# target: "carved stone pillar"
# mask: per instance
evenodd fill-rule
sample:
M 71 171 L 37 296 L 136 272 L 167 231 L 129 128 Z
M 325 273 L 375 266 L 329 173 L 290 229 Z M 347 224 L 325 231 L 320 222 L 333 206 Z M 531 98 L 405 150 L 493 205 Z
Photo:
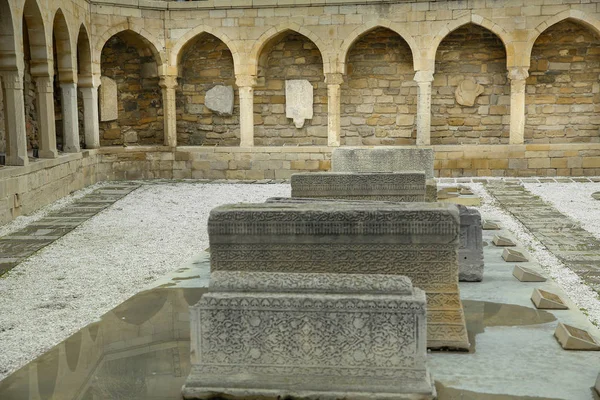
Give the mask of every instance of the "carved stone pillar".
M 161 77 L 159 84 L 162 89 L 164 117 L 164 136 L 165 140 L 164 142 L 165 146 L 173 147 L 177 147 L 177 136 L 176 113 L 176 98 L 177 76 L 168 75 Z
M 431 113 L 431 98 L 433 75 L 433 71 L 422 70 L 424 71 L 417 71 L 414 78 L 418 86 L 417 124 L 417 137 L 416 141 L 417 145 L 430 145 Z
M 254 104 L 253 100 L 254 92 L 254 88 L 256 85 L 256 77 L 251 75 L 238 75 L 236 78 L 236 85 L 238 86 L 240 107 L 240 147 L 250 147 L 254 146 L 254 120 L 253 116 L 254 112 Z
M 11 72 L 5 72 L 1 74 L 2 87 L 4 110 L 6 146 L 6 165 L 19 166 L 24 166 L 28 164 L 26 126 L 24 108 L 23 82 L 21 73 L 15 71 Z
M 57 158 L 55 125 L 55 119 L 53 91 L 53 77 L 49 76 L 39 76 L 35 78 L 37 94 L 37 106 L 39 145 L 39 158 Z
M 343 75 L 340 73 L 328 73 L 325 80 L 327 85 L 328 95 L 328 146 L 337 147 L 341 145 L 341 124 L 340 120 L 341 116 L 341 108 L 340 104 L 341 100 L 341 85 L 343 82 Z
M 525 113 L 525 96 L 526 80 L 529 75 L 527 67 L 511 67 L 508 73 L 508 77 L 511 82 L 510 111 L 510 133 L 509 144 L 524 144 Z
M 77 84 L 73 82 L 60 84 L 61 91 L 63 126 L 63 151 L 69 153 L 76 153 L 80 151 L 79 130 L 77 98 Z
M 91 149 L 100 148 L 99 129 L 98 95 L 98 86 L 92 83 L 86 84 L 84 87 L 80 82 L 79 89 L 83 98 L 84 116 L 84 131 L 86 148 Z

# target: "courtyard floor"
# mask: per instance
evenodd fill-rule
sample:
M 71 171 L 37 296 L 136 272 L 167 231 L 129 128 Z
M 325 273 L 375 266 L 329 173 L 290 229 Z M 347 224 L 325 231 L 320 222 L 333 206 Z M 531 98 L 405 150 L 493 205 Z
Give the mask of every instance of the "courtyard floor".
M 188 304 L 194 304 L 206 288 L 209 273 L 206 225 L 209 210 L 219 204 L 238 202 L 260 202 L 269 197 L 290 195 L 290 185 L 266 181 L 259 184 L 154 181 L 102 183 L 62 200 L 29 217 L 20 218 L 0 230 L 0 272 L 7 271 L 0 279 L 0 344 L 0 395 L 1 399 L 45 398 L 120 398 L 175 399 L 189 368 L 189 337 Z M 485 218 L 496 219 L 532 258 L 528 265 L 553 279 L 541 285 L 519 283 L 511 275 L 513 265 L 500 259 L 501 250 L 490 243 L 494 231 L 484 231 L 486 269 L 483 283 L 461 283 L 472 348 L 469 354 L 431 353 L 430 364 L 441 398 L 505 399 L 520 398 L 594 399 L 591 387 L 600 369 L 600 352 L 564 352 L 551 336 L 558 320 L 587 329 L 598 338 L 600 319 L 600 202 L 590 196 L 600 188 L 595 179 L 468 179 L 439 179 L 440 186 L 461 184 L 470 187 L 484 202 L 479 208 Z M 536 311 L 529 298 L 534 287 L 545 287 L 566 297 L 570 311 Z

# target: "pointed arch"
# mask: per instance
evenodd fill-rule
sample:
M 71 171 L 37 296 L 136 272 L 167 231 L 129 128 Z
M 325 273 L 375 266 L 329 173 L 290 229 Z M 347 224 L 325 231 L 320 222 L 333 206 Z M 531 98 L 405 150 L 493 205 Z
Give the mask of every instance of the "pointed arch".
M 99 35 L 92 49 L 92 60 L 94 64 L 100 67 L 101 56 L 103 48 L 110 38 L 124 31 L 130 31 L 136 35 L 147 47 L 151 52 L 157 64 L 159 75 L 164 75 L 166 70 L 165 56 L 158 50 L 163 48 L 159 41 L 149 32 L 146 29 L 133 27 L 127 22 L 112 27 L 106 30 L 103 34 Z
M 13 24 L 13 14 L 10 3 L 6 0 L 0 0 L 0 70 L 15 70 L 19 69 L 19 58 L 17 56 L 19 45 L 17 42 L 15 32 L 16 30 Z
M 88 33 L 86 28 L 84 24 L 81 24 L 80 27 L 77 42 L 77 70 L 80 81 L 83 78 L 90 79 L 91 81 L 92 75 L 92 69 L 91 46 Z
M 48 51 L 49 48 L 47 39 L 46 30 L 40 8 L 37 0 L 26 0 L 23 10 L 23 17 L 26 23 L 30 46 L 31 64 L 31 72 L 32 76 L 49 76 L 53 73 L 52 58 Z
M 600 35 L 600 20 L 593 18 L 588 14 L 578 10 L 570 9 L 553 16 L 539 24 L 533 31 L 533 33 L 528 42 L 524 54 L 525 60 L 529 66 L 529 64 L 535 43 L 539 37 L 545 30 L 554 25 L 565 20 L 572 20 L 590 29 L 597 34 Z
M 201 25 L 190 30 L 179 39 L 170 51 L 169 56 L 169 62 L 171 66 L 179 66 L 181 58 L 189 44 L 192 43 L 195 38 L 204 33 L 214 36 L 223 42 L 228 48 L 232 54 L 234 62 L 234 69 L 237 74 L 240 67 L 241 61 L 240 54 L 235 43 L 227 35 L 212 27 Z
M 440 43 L 450 34 L 456 30 L 466 25 L 471 24 L 477 25 L 487 29 L 495 34 L 502 42 L 504 46 L 507 58 L 507 67 L 513 66 L 515 59 L 515 51 L 512 42 L 512 36 L 502 27 L 490 20 L 475 14 L 471 14 L 451 21 L 442 28 L 433 38 L 426 57 L 423 64 L 427 63 L 431 71 L 433 71 L 435 67 L 435 57 Z
M 289 31 L 297 33 L 304 36 L 314 43 L 318 49 L 323 60 L 323 72 L 326 74 L 332 72 L 329 52 L 327 52 L 327 48 L 319 36 L 318 36 L 313 32 L 295 23 L 285 23 L 269 29 L 258 38 L 248 55 L 244 68 L 251 75 L 256 75 L 258 70 L 258 62 L 263 49 L 272 41 Z
M 355 29 L 343 42 L 337 56 L 337 72 L 346 73 L 346 63 L 349 52 L 352 47 L 361 37 L 378 28 L 386 28 L 398 34 L 410 47 L 413 59 L 413 67 L 417 70 L 416 66 L 420 64 L 418 58 L 420 54 L 419 49 L 415 40 L 410 33 L 399 24 L 382 18 L 378 18 L 367 23 Z
M 56 47 L 56 52 L 57 58 L 55 61 L 57 65 L 58 69 L 59 78 L 61 82 L 71 82 L 76 80 L 76 55 L 72 47 L 71 34 L 63 11 L 58 7 L 53 20 L 53 43 Z

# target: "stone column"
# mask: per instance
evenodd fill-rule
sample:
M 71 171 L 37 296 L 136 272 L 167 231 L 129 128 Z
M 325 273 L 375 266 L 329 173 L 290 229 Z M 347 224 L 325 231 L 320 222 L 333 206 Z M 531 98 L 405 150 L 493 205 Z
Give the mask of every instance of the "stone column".
M 85 144 L 87 149 L 94 149 L 100 147 L 99 130 L 98 94 L 98 87 L 92 84 L 92 85 L 84 87 L 79 87 L 83 99 L 84 115 L 84 126 Z
M 254 146 L 254 120 L 253 116 L 254 112 L 254 104 L 253 100 L 254 92 L 254 88 L 256 85 L 256 77 L 251 75 L 240 75 L 236 77 L 236 85 L 238 86 L 240 107 L 240 147 L 250 147 Z
M 430 145 L 431 115 L 431 98 L 433 75 L 433 71 L 424 70 L 416 72 L 414 79 L 417 83 L 418 87 L 417 123 L 417 134 L 416 145 Z
M 173 147 L 177 147 L 176 106 L 176 98 L 177 76 L 168 75 L 166 76 L 161 76 L 159 84 L 162 89 L 164 121 L 164 142 L 165 146 Z
M 340 106 L 341 96 L 341 85 L 343 82 L 343 75 L 340 73 L 327 73 L 325 80 L 327 85 L 328 95 L 328 146 L 335 147 L 339 147 L 341 143 L 341 124 L 340 120 L 341 116 Z
M 37 94 L 37 107 L 39 146 L 39 158 L 57 158 L 55 123 L 54 101 L 53 96 L 53 77 L 45 76 L 40 76 L 35 78 Z
M 4 110 L 6 146 L 6 165 L 19 166 L 24 166 L 28 164 L 26 128 L 24 106 L 23 82 L 21 73 L 15 71 L 13 72 L 6 72 L 1 74 Z
M 69 82 L 65 83 L 60 83 L 61 92 L 63 127 L 63 151 L 67 153 L 78 153 L 80 150 L 78 114 L 77 99 L 77 84 L 73 82 Z
M 528 76 L 528 67 L 513 67 L 509 69 L 508 76 L 511 82 L 510 113 L 510 133 L 509 144 L 524 144 L 525 113 L 525 96 L 526 80 Z

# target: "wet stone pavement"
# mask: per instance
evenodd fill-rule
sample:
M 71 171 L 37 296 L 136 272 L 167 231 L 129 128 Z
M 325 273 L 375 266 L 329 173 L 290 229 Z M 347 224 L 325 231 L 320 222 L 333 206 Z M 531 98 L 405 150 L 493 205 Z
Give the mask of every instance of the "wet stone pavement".
M 580 277 L 589 286 L 600 294 L 600 241 L 581 227 L 578 223 L 561 213 L 555 208 L 527 190 L 518 182 L 496 181 L 490 181 L 485 187 L 489 194 L 496 198 L 502 207 L 516 218 L 530 231 L 532 235 L 552 252 L 555 256 Z
M 78 226 L 133 191 L 140 187 L 139 183 L 114 183 L 97 189 L 66 207 L 52 213 L 20 230 L 0 238 L 0 275 L 4 274 L 26 258 L 73 230 Z

